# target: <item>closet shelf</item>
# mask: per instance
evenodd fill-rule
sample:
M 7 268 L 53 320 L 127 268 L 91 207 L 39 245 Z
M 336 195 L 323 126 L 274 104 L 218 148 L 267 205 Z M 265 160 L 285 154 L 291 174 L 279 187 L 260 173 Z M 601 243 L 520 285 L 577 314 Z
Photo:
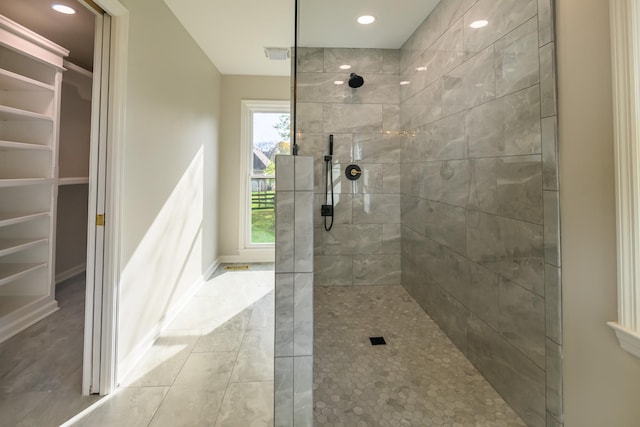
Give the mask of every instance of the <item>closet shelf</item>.
M 51 147 L 44 145 L 38 144 L 17 142 L 11 141 L 6 141 L 0 140 L 0 150 L 45 150 L 50 151 Z
M 0 263 L 0 286 L 4 285 L 20 278 L 34 271 L 47 266 L 47 263 Z
M 18 252 L 48 241 L 48 238 L 39 238 L 37 239 L 0 239 L 0 256 L 3 256 Z
M 5 121 L 25 121 L 42 120 L 52 122 L 54 117 L 47 115 L 19 109 L 2 105 L 0 105 L 0 120 Z
M 37 212 L 35 213 L 0 213 L 0 227 L 8 226 L 17 224 L 49 216 L 49 212 Z
M 58 185 L 61 186 L 73 185 L 88 184 L 89 182 L 89 178 L 87 177 L 67 177 L 63 178 L 59 178 L 58 181 Z
M 0 188 L 7 187 L 13 187 L 35 185 L 49 183 L 53 180 L 50 178 L 19 178 L 17 179 L 0 179 Z
M 55 90 L 54 86 L 14 73 L 10 71 L 0 68 L 0 87 L 2 90 L 21 91 L 43 91 L 43 90 L 52 92 Z

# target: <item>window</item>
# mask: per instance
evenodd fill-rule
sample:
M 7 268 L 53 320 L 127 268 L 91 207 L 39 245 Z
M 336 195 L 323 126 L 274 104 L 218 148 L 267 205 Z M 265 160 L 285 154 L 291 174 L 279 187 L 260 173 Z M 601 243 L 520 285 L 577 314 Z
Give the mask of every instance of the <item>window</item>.
M 290 103 L 286 101 L 242 101 L 242 156 L 241 203 L 242 221 L 240 229 L 240 247 L 244 249 L 272 249 L 275 242 L 275 155 L 290 154 Z
M 640 359 L 640 61 L 640 6 L 636 0 L 610 0 L 612 53 L 614 113 L 616 188 L 617 229 L 618 287 L 618 321 L 608 323 L 615 331 L 622 348 Z

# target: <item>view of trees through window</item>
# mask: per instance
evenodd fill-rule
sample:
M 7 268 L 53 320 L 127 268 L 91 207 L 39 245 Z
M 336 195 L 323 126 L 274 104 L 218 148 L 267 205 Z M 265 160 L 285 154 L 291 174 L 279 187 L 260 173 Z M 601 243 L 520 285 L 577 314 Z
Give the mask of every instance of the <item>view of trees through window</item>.
M 252 155 L 251 194 L 251 244 L 275 244 L 275 155 L 290 155 L 290 115 L 283 113 L 254 113 L 252 119 L 253 136 Z

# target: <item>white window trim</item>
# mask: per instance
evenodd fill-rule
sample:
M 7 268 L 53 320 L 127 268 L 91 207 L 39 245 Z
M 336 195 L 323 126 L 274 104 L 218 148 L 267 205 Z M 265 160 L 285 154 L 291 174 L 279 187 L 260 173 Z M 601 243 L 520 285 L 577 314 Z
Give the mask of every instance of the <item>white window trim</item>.
M 640 358 L 640 139 L 640 6 L 636 0 L 610 0 L 610 13 L 612 56 L 615 164 L 616 183 L 618 303 L 618 321 L 608 323 L 614 330 L 623 349 Z
M 246 254 L 250 252 L 256 255 L 260 254 L 273 260 L 275 244 L 256 244 L 250 242 L 251 231 L 250 228 L 250 214 L 251 210 L 249 194 L 250 184 L 249 176 L 252 168 L 249 155 L 253 147 L 252 118 L 253 113 L 267 112 L 282 113 L 290 113 L 291 106 L 290 101 L 266 100 L 241 100 L 241 121 L 240 178 L 240 194 L 239 201 L 240 205 L 239 242 L 240 253 Z

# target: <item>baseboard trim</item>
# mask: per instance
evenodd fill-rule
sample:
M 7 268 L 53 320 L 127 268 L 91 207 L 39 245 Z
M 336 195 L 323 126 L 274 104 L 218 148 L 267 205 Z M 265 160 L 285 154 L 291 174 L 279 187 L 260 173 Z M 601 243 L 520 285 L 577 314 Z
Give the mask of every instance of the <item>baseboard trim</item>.
M 118 363 L 118 386 L 126 385 L 134 369 L 141 361 L 161 334 L 185 307 L 195 294 L 206 282 L 220 264 L 219 259 L 213 262 L 198 279 L 194 281 L 190 288 L 179 301 L 172 305 L 171 309 L 167 311 L 161 321 L 150 330 L 144 337 L 134 348 L 125 359 Z
M 45 298 L 42 299 L 29 305 L 30 311 L 26 311 L 26 314 L 14 319 L 0 328 L 0 343 L 5 341 L 55 312 L 59 309 L 57 301 L 54 299 Z
M 86 263 L 83 263 L 59 273 L 55 277 L 55 283 L 56 285 L 81 273 L 86 271 Z
M 244 250 L 239 250 L 237 255 L 225 255 L 220 257 L 219 260 L 222 263 L 250 263 L 275 262 L 275 249 L 246 249 Z

